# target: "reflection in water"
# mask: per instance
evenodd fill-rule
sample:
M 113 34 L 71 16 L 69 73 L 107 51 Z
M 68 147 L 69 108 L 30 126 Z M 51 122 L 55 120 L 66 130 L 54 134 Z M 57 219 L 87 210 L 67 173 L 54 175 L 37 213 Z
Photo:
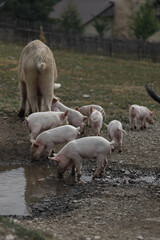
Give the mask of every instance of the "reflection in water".
M 12 166 L 0 168 L 0 215 L 30 215 L 31 213 L 29 212 L 28 205 L 29 203 L 36 202 L 46 196 L 51 194 L 58 195 L 62 194 L 67 192 L 68 190 L 63 181 L 55 180 L 57 179 L 53 176 L 53 172 L 51 168 L 44 166 L 37 166 L 31 165 L 33 166 L 19 167 L 15 166 L 11 167 Z
M 57 195 L 63 194 L 67 192 L 67 190 L 65 186 L 63 181 L 56 180 L 55 175 L 56 177 L 56 172 L 54 177 L 53 172 L 53 171 L 50 167 L 33 165 L 34 166 L 27 166 L 24 168 L 25 172 L 26 184 L 25 195 L 25 199 L 27 203 L 31 202 L 35 202 L 44 197 L 52 193 L 52 194 Z
M 24 174 L 24 169 L 22 168 L 17 168 L 19 169 L 14 169 L 0 173 L 0 215 L 28 215 L 29 213 L 27 206 L 25 202 L 24 195 L 24 191 L 26 183 L 25 181 Z

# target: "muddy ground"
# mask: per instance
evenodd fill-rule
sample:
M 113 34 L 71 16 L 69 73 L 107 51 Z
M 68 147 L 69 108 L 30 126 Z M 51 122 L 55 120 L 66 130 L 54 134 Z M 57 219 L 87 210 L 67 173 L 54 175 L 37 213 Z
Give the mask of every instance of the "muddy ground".
M 37 203 L 30 203 L 29 207 L 32 213 L 32 217 L 11 217 L 17 222 L 28 228 L 44 230 L 53 234 L 53 239 L 78 240 L 105 239 L 132 240 L 138 239 L 153 240 L 160 240 L 160 121 L 156 120 L 154 124 L 143 131 L 139 130 L 131 132 L 127 123 L 123 125 L 128 134 L 124 136 L 123 147 L 123 152 L 119 154 L 116 150 L 108 158 L 109 162 L 103 177 L 99 179 L 91 180 L 96 164 L 94 160 L 86 160 L 83 162 L 82 175 L 87 176 L 89 180 L 85 183 L 77 183 L 74 179 L 70 178 L 70 171 L 65 172 L 64 179 L 57 181 L 64 181 L 64 186 L 68 190 L 62 194 L 58 195 L 54 193 L 46 197 Z M 28 165 L 33 165 L 30 161 L 29 150 L 30 145 L 28 137 L 28 132 L 24 123 L 15 116 L 10 116 L 6 117 L 0 117 L 0 167 L 17 164 L 21 166 Z M 48 164 L 55 172 L 56 170 L 54 165 L 42 157 L 40 161 L 33 164 Z M 54 185 L 57 180 L 56 174 L 52 179 Z M 106 132 L 103 128 L 102 136 L 107 137 Z M 90 133 L 90 129 L 87 129 L 86 135 Z

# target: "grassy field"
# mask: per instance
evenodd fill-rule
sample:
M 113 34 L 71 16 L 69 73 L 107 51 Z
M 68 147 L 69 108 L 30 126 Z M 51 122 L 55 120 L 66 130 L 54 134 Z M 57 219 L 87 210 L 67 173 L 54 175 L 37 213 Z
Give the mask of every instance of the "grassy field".
M 147 94 L 145 90 L 145 83 L 153 83 L 153 87 L 157 94 L 160 94 L 160 63 L 130 61 L 106 57 L 102 57 L 94 55 L 87 55 L 64 50 L 58 50 L 52 49 L 56 60 L 58 72 L 58 81 L 62 84 L 61 88 L 55 91 L 56 96 L 60 97 L 62 102 L 66 105 L 72 107 L 80 106 L 93 103 L 101 105 L 105 109 L 107 117 L 106 122 L 107 122 L 113 119 L 117 119 L 128 123 L 128 109 L 131 104 L 145 105 L 151 110 L 155 110 L 155 118 L 160 118 L 160 108 L 159 104 L 153 101 Z M 19 105 L 19 94 L 17 74 L 17 66 L 21 50 L 25 46 L 8 43 L 0 42 L 0 115 L 15 115 L 18 113 Z
M 47 233 L 43 233 L 39 231 L 40 232 L 33 230 L 28 230 L 25 228 L 11 221 L 7 218 L 1 217 L 0 215 L 0 229 L 1 237 L 0 239 L 7 239 L 11 239 L 11 236 L 15 238 L 13 239 L 22 240 L 22 239 L 29 240 L 49 240 L 53 239 L 51 235 Z M 10 238 L 9 237 L 10 235 Z

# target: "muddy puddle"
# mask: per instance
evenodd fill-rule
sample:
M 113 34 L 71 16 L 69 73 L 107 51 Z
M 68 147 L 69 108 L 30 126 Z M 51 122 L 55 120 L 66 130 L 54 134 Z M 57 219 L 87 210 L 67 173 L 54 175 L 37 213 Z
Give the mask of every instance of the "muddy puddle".
M 68 192 L 68 189 L 64 181 L 61 181 L 56 178 L 51 168 L 44 166 L 27 166 L 23 167 L 15 166 L 10 167 L 0 167 L 0 215 L 21 215 L 26 216 L 31 215 L 28 205 L 31 203 L 35 203 L 41 200 L 42 198 L 52 194 L 57 195 L 63 194 Z
M 45 198 L 52 196 L 59 196 L 63 194 L 70 194 L 70 188 L 76 180 L 72 177 L 66 176 L 62 179 L 58 179 L 56 172 L 50 166 L 36 165 L 28 165 L 22 167 L 16 166 L 0 167 L 0 215 L 12 215 L 31 216 L 32 214 L 29 208 L 30 204 L 35 204 L 39 202 Z M 116 171 L 111 171 L 114 170 L 110 168 L 110 171 L 102 177 L 93 181 L 102 181 L 108 184 L 117 185 L 128 184 L 139 184 L 137 185 L 146 184 L 160 186 L 160 176 L 156 174 L 143 174 L 132 171 L 125 170 L 121 169 L 116 169 Z M 83 183 L 90 183 L 92 180 L 92 175 L 88 176 L 87 174 L 83 174 L 81 178 Z

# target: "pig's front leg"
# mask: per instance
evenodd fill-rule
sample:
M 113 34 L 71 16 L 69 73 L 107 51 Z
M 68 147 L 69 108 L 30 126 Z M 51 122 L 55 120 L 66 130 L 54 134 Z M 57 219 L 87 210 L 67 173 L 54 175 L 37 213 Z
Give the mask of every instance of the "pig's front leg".
M 77 180 L 79 181 L 82 174 L 81 175 L 82 163 L 82 159 L 77 153 L 74 159 L 74 163 L 77 175 Z
M 136 118 L 131 118 L 130 121 L 130 129 L 132 130 L 137 128 L 137 122 Z
M 145 127 L 146 128 L 145 120 L 147 119 L 143 118 L 142 117 L 141 124 L 141 129 L 142 131 Z
M 50 157 L 52 153 L 52 150 L 54 146 L 52 145 L 51 147 L 50 145 L 46 147 L 47 156 Z
M 71 175 L 74 176 L 75 176 L 75 165 L 73 163 L 72 168 L 72 170 Z

